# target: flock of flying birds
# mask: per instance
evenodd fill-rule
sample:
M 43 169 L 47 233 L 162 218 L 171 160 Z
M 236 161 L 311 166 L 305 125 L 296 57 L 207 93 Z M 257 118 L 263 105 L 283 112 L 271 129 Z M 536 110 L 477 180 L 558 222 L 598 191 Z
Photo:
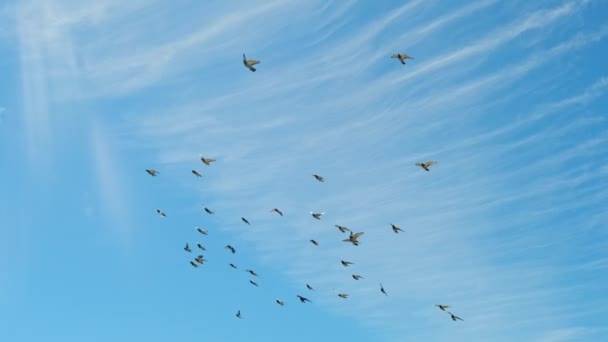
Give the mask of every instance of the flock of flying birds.
M 342 240 L 355 246 L 359 245 L 359 239 L 365 232 L 357 232 L 355 233 L 345 226 L 334 225 L 342 233 L 349 232 L 349 236 Z M 257 71 L 254 65 L 260 64 L 260 61 L 249 59 L 243 54 L 243 65 L 253 72 Z M 208 260 L 201 254 L 189 261 L 192 267 L 197 268 Z M 447 310 L 451 306 L 440 304 L 435 304 L 439 309 L 449 314 L 453 321 L 464 320 Z M 420 162 L 414 164 L 429 172 L 431 166 L 437 164 L 435 160 L 434 161 Z M 405 60 L 414 58 L 406 54 L 396 53 L 390 57 L 398 60 L 405 65 Z M 207 166 L 210 166 L 217 159 L 200 156 L 200 160 Z M 320 221 L 325 212 L 310 212 L 311 216 Z M 151 176 L 155 177 L 160 173 L 154 169 L 146 169 L 145 171 Z M 399 227 L 391 223 L 391 228 L 395 234 L 404 231 Z M 236 255 L 236 248 L 229 244 L 223 248 Z M 301 303 L 311 302 L 311 300 L 299 294 L 297 296 Z M 278 208 L 273 208 L 269 212 L 284 216 L 283 212 Z M 200 227 L 195 227 L 198 232 L 202 235 L 208 235 L 208 231 Z M 338 296 L 343 299 L 348 298 L 349 294 L 339 292 L 334 289 Z M 345 260 L 341 260 L 342 267 L 348 267 L 354 263 Z M 325 182 L 324 177 L 316 174 L 312 176 L 319 182 Z M 205 246 L 197 242 L 196 247 L 202 252 L 206 251 Z M 244 271 L 257 278 L 258 275 L 254 270 L 248 269 Z M 183 249 L 188 253 L 192 253 L 192 249 L 187 242 Z M 352 274 L 352 279 L 357 280 L 364 279 L 360 274 Z M 209 215 L 213 215 L 214 211 L 204 206 L 203 210 Z M 191 173 L 197 177 L 202 177 L 202 174 L 196 170 L 192 170 Z M 168 216 L 162 210 L 156 209 L 157 213 L 162 217 Z M 381 282 L 380 285 L 380 292 L 386 296 L 388 296 Z M 237 309 L 236 318 L 243 319 L 241 311 Z M 276 303 L 281 306 L 285 305 L 284 301 L 280 299 L 276 299 Z M 241 217 L 243 223 L 250 225 L 249 219 Z M 318 242 L 312 238 L 310 241 L 313 245 L 318 246 Z M 234 269 L 239 268 L 234 264 L 230 262 L 229 266 Z M 254 286 L 260 286 L 253 280 L 248 281 Z M 310 284 L 306 284 L 307 290 L 314 290 Z

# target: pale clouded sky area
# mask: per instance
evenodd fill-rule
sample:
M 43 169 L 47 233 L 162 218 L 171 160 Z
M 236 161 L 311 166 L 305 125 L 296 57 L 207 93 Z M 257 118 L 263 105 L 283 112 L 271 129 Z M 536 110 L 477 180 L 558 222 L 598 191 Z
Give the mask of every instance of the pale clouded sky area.
M 6 341 L 372 341 L 533 341 L 538 342 L 603 341 L 608 331 L 608 204 L 608 43 L 607 2 L 599 0 L 366 1 L 276 0 L 265 1 L 43 0 L 0 3 L 0 341 Z M 354 247 L 334 225 L 365 233 Z M 253 73 L 243 66 L 242 55 L 261 61 Z M 464 321 L 454 321 L 434 304 L 445 304 Z M 413 56 L 403 64 L 389 57 L 396 52 Z M 196 268 L 189 263 L 201 253 L 208 261 Z M 414 164 L 424 161 L 438 161 L 427 172 Z M 217 159 L 210 166 L 201 163 L 200 156 Z M 300 303 L 296 295 L 308 297 L 313 303 Z M 234 255 L 224 248 L 228 243 L 237 249 Z M 325 212 L 318 221 L 309 212 Z M 391 223 L 405 230 L 395 235 Z M 343 268 L 340 259 L 355 263 Z M 145 169 L 159 170 L 152 178 Z M 276 206 L 284 216 L 269 211 Z

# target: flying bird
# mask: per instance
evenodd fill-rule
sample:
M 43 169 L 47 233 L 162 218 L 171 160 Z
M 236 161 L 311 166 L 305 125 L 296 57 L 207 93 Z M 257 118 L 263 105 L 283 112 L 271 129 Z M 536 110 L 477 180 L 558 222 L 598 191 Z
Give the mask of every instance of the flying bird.
M 206 261 L 208 260 L 204 259 L 203 255 L 199 255 L 195 260 L 197 263 L 202 264 Z
M 204 235 L 208 235 L 208 234 L 207 230 L 203 229 L 199 227 L 197 227 L 197 231 L 200 233 Z
M 247 272 L 254 276 L 259 276 L 252 270 L 249 269 L 244 271 Z
M 203 163 L 208 166 L 212 163 L 216 161 L 216 159 L 210 158 L 206 158 L 202 156 L 200 158 Z
M 240 319 L 242 318 L 240 310 L 238 310 L 236 314 L 236 317 Z
M 445 311 L 447 310 L 444 310 L 451 307 L 447 305 L 445 305 L 437 304 L 434 306 L 437 306 L 440 310 Z
M 338 295 L 339 297 L 344 299 L 348 298 L 349 295 L 344 293 L 339 293 Z
M 306 287 L 310 290 L 314 290 L 312 286 L 308 284 L 306 284 Z
M 257 283 L 252 280 L 248 281 L 253 285 L 257 287 L 259 285 Z
M 188 243 L 186 243 L 186 246 L 184 248 L 185 251 L 190 252 L 191 252 L 191 250 Z
M 211 210 L 206 207 L 204 207 L 204 210 L 209 214 L 214 214 L 214 211 Z
M 282 306 L 284 305 L 284 302 L 282 300 L 278 299 L 276 299 L 276 303 Z
M 315 174 L 312 176 L 320 182 L 324 182 L 324 177 Z
M 202 175 L 196 170 L 192 170 L 192 172 L 195 176 L 200 177 L 202 177 Z
M 310 241 L 313 245 L 318 246 L 318 242 L 313 239 L 310 240 Z
M 395 225 L 393 224 L 391 224 L 391 227 L 395 234 L 396 233 L 403 232 L 403 230 Z
M 145 171 L 149 174 L 154 177 L 156 177 L 159 172 L 153 169 L 146 169 Z
M 197 268 L 198 266 L 198 264 L 194 263 L 196 262 L 190 261 L 190 263 L 193 267 Z
M 250 225 L 250 223 L 246 218 L 242 217 L 241 220 L 245 223 L 249 225 Z
M 365 279 L 363 277 L 357 274 L 354 274 L 352 275 L 353 279 L 357 280 L 361 279 Z
M 197 247 L 202 250 L 205 251 L 206 251 L 206 249 L 202 244 L 198 243 L 197 242 Z
M 342 260 L 341 259 L 341 263 L 344 267 L 348 267 L 348 266 L 353 264 L 353 263 L 348 261 Z
M 429 167 L 438 163 L 435 161 L 429 161 L 425 162 L 419 162 L 414 165 L 421 167 L 426 171 L 430 171 Z
M 325 214 L 324 212 L 320 213 L 318 213 L 310 212 L 310 213 L 315 219 L 320 220 L 321 216 Z
M 300 295 L 297 295 L 297 296 L 300 300 L 303 303 L 308 302 L 306 301 L 311 302 L 309 299 Z
M 237 266 L 231 263 L 230 262 L 229 266 L 235 269 L 237 269 Z
M 450 315 L 452 320 L 454 321 L 461 320 L 459 321 L 464 321 L 463 319 L 455 315 L 448 311 L 448 312 Z
M 393 56 L 390 57 L 393 58 L 398 59 L 403 65 L 407 64 L 405 62 L 406 59 L 414 59 L 414 58 L 406 54 L 402 54 L 399 53 L 391 55 Z
M 340 231 L 340 232 L 344 233 L 350 230 L 346 227 L 339 225 L 335 225 L 335 227 L 337 227 Z
M 364 234 L 364 232 L 360 232 L 353 234 L 351 230 L 349 238 L 348 238 L 341 241 L 347 242 L 351 242 L 353 245 L 358 246 L 359 244 L 358 238 L 362 235 Z
M 270 211 L 273 212 L 274 212 L 280 215 L 280 216 L 284 216 L 283 215 L 282 211 L 277 208 L 274 208 Z
M 231 254 L 235 254 L 236 252 L 235 248 L 234 247 L 230 245 L 226 245 L 224 248 L 229 250 L 233 253 Z
M 166 214 L 162 211 L 160 209 L 156 209 L 157 213 L 162 217 L 166 217 Z
M 256 70 L 253 66 L 260 63 L 260 61 L 254 60 L 248 60 L 243 52 L 243 63 L 245 67 L 246 67 L 253 72 L 257 71 Z
M 385 289 L 384 289 L 382 284 L 380 282 L 380 291 L 387 296 L 388 296 L 386 292 L 385 293 Z

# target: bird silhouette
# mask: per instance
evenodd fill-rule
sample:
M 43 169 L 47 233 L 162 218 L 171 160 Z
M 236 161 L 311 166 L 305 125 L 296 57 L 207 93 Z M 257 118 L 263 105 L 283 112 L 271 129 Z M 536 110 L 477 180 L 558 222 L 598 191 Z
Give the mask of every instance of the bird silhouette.
M 156 209 L 157 213 L 162 217 L 166 217 L 167 216 L 164 212 L 159 209 Z
M 226 245 L 224 248 L 229 250 L 233 253 L 231 254 L 235 254 L 236 252 L 235 248 L 234 247 L 230 245 Z
M 403 232 L 403 230 L 395 225 L 393 224 L 391 224 L 391 227 L 395 234 L 396 233 Z
M 194 261 L 190 261 L 190 263 L 193 267 L 197 268 L 198 267 L 198 263 L 197 265 Z
M 203 229 L 199 227 L 196 227 L 198 232 L 204 235 L 208 235 L 208 234 L 207 230 Z
M 246 67 L 253 72 L 257 71 L 256 70 L 253 66 L 258 64 L 261 63 L 260 61 L 256 60 L 248 60 L 243 52 L 243 63 L 245 67 Z
M 230 262 L 229 266 L 235 269 L 237 269 L 237 266 L 231 263 Z
M 202 264 L 206 261 L 208 260 L 204 259 L 203 255 L 199 255 L 195 260 L 197 263 Z
M 361 275 L 355 274 L 354 275 L 353 273 L 352 278 L 356 280 L 363 279 L 364 279 Z
M 210 163 L 216 162 L 216 159 L 210 158 L 206 158 L 202 156 L 200 158 L 203 163 L 208 166 L 212 164 Z
M 348 238 L 341 241 L 348 242 L 349 242 L 356 246 L 360 245 L 359 244 L 358 238 L 362 235 L 364 234 L 364 232 L 360 232 L 353 234 L 351 230 L 349 238 Z
M 340 232 L 344 233 L 351 230 L 347 229 L 349 228 L 340 225 L 336 225 L 334 226 L 340 230 Z
M 314 174 L 313 177 L 320 182 L 324 182 L 324 177 L 323 177 L 319 175 Z
M 309 299 L 300 295 L 297 295 L 297 296 L 300 300 L 303 303 L 308 302 L 312 302 Z
M 438 163 L 435 161 L 429 161 L 425 162 L 419 162 L 414 165 L 421 167 L 426 171 L 430 171 L 429 167 Z
M 388 296 L 384 288 L 383 287 L 383 286 L 380 282 L 380 291 L 387 296 Z
M 445 311 L 447 310 L 444 310 L 451 307 L 447 305 L 438 304 L 434 305 L 437 306 L 440 310 Z
M 348 266 L 353 264 L 353 263 L 348 261 L 342 260 L 341 259 L 341 263 L 344 267 L 348 267 Z
M 146 169 L 145 171 L 149 174 L 154 177 L 156 177 L 159 172 L 153 169 Z
M 209 214 L 214 214 L 214 211 L 211 210 L 206 207 L 203 209 Z
M 252 270 L 248 269 L 244 271 L 247 272 L 254 276 L 259 276 Z
M 452 320 L 454 321 L 461 320 L 459 321 L 464 321 L 463 319 L 455 315 L 448 311 L 448 314 L 450 314 Z
M 284 305 L 284 302 L 282 300 L 278 299 L 276 299 L 276 303 L 282 306 Z
M 414 58 L 406 54 L 402 54 L 399 53 L 391 55 L 391 59 L 392 58 L 398 59 L 403 65 L 407 64 L 405 62 L 406 59 L 414 59 Z
M 202 177 L 202 175 L 196 170 L 192 170 L 192 172 L 195 176 L 200 177 Z
M 308 284 L 306 284 L 306 287 L 310 290 L 314 290 L 312 286 Z
M 202 250 L 205 251 L 206 251 L 206 249 L 202 244 L 198 243 L 197 242 L 197 247 Z
M 310 240 L 310 241 L 313 245 L 318 246 L 318 242 L 313 239 Z
M 273 212 L 274 212 L 280 215 L 280 216 L 284 216 L 283 215 L 282 211 L 277 208 L 274 208 L 270 211 Z
M 240 310 L 238 310 L 236 314 L 236 317 L 240 319 L 242 318 Z
M 259 285 L 257 283 L 252 280 L 249 280 L 249 282 L 253 285 L 257 287 Z
M 322 216 L 326 213 L 323 212 L 319 213 L 310 212 L 310 213 L 314 219 L 320 220 L 321 216 Z
M 184 248 L 185 251 L 190 252 L 191 252 L 191 250 L 188 243 L 187 242 Z
M 249 225 L 250 225 L 250 223 L 246 218 L 242 217 L 241 220 L 245 223 Z

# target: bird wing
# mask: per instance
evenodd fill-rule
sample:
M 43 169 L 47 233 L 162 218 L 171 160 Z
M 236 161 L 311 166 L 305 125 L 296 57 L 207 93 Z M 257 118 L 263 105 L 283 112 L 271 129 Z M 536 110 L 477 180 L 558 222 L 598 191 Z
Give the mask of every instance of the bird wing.
M 252 66 L 258 64 L 262 63 L 261 62 L 257 60 L 248 60 L 247 63 L 247 65 Z
M 364 232 L 359 232 L 353 235 L 352 236 L 353 239 L 356 239 L 364 234 Z
M 424 164 L 427 166 L 427 167 L 433 165 L 437 164 L 437 162 L 435 161 L 429 161 Z

